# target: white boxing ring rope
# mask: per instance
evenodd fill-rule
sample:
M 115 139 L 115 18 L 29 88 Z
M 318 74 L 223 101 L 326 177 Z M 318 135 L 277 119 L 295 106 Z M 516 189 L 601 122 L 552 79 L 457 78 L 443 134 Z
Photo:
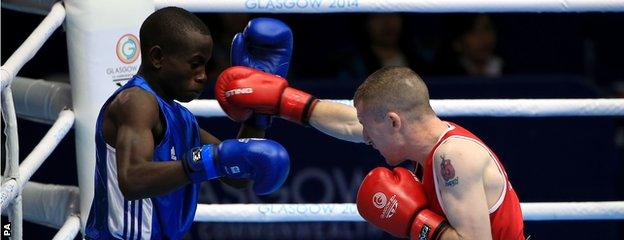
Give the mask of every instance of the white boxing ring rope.
M 431 100 L 432 106 L 439 116 L 521 117 L 550 117 L 573 116 L 624 116 L 624 99 L 483 99 L 467 100 Z M 197 210 L 195 220 L 203 222 L 290 222 L 313 221 L 363 221 L 353 204 L 344 203 L 341 204 L 200 204 Z M 530 221 L 559 220 L 624 220 L 624 201 L 611 201 L 609 202 L 561 202 L 539 203 L 521 203 L 524 219 Z M 226 115 L 215 100 L 196 100 L 182 104 L 197 116 L 206 117 L 222 117 Z M 330 100 L 353 106 L 352 100 Z
M 493 0 L 427 0 L 421 1 L 399 0 L 382 1 L 378 0 L 234 0 L 214 1 L 192 0 L 144 0 L 146 5 L 153 4 L 157 8 L 173 5 L 197 12 L 251 12 L 296 13 L 365 12 L 594 12 L 624 12 L 624 0 L 533 0 L 515 1 Z M 49 132 L 17 169 L 17 136 L 11 89 L 7 88 L 23 65 L 33 57 L 47 39 L 65 20 L 66 10 L 60 2 L 55 2 L 42 22 L 8 60 L 0 68 L 0 84 L 2 91 L 2 112 L 7 129 L 7 172 L 9 179 L 3 182 L 0 192 L 0 202 L 3 210 L 12 202 L 14 206 L 12 213 L 17 218 L 13 229 L 18 232 L 12 237 L 21 239 L 21 211 L 20 190 L 74 124 L 74 113 L 69 110 L 62 110 Z M 475 100 L 431 100 L 434 110 L 441 116 L 522 117 L 595 116 L 624 116 L 624 99 L 479 99 Z M 335 204 L 199 204 L 195 220 L 202 222 L 290 222 L 313 221 L 363 221 L 352 202 Z M 524 219 L 530 221 L 557 220 L 569 220 L 624 219 L 624 201 L 606 202 L 580 202 L 522 203 Z M 185 105 L 197 116 L 208 117 L 221 117 L 226 116 L 214 100 L 196 100 Z M 80 216 L 71 214 L 53 239 L 72 239 L 80 229 Z M 65 0 L 65 4 L 80 10 L 98 5 L 79 1 Z M 37 8 L 46 5 L 39 0 L 25 0 Z M 127 4 L 122 0 L 111 0 L 109 4 Z M 30 9 L 34 13 L 47 13 L 46 9 Z M 351 100 L 334 100 L 351 106 Z M 136 3 L 133 8 L 144 6 Z M 48 0 L 48 5 L 57 0 Z
M 4 176 L 9 178 L 3 181 L 0 191 L 0 203 L 3 213 L 7 206 L 11 204 L 9 219 L 15 223 L 12 230 L 12 238 L 17 239 L 22 239 L 22 203 L 21 192 L 24 185 L 41 165 L 71 128 L 74 121 L 73 111 L 65 110 L 60 113 L 58 119 L 41 141 L 19 166 L 17 125 L 12 93 L 9 87 L 18 72 L 36 53 L 50 36 L 64 21 L 66 13 L 61 3 L 54 3 L 48 14 L 40 24 L 0 68 L 0 81 L 2 104 L 2 109 L 7 135 L 7 158 L 6 171 Z
M 246 12 L 299 13 L 321 13 L 344 12 L 428 12 L 432 13 L 453 12 L 583 12 L 596 11 L 607 12 L 624 10 L 624 2 L 617 0 L 526 0 L 520 1 L 498 0 L 392 0 L 232 0 L 216 1 L 194 0 L 155 0 L 156 7 L 177 6 L 196 12 Z
M 2 183 L 0 194 L 0 204 L 3 211 L 6 207 L 21 190 L 23 185 L 27 182 L 34 173 L 54 150 L 71 128 L 74 122 L 74 113 L 70 110 L 64 110 L 59 114 L 59 118 L 33 150 L 23 161 L 19 166 L 19 178 L 15 179 L 10 179 Z
M 74 239 L 80 230 L 80 220 L 79 216 L 75 215 L 70 215 L 54 237 L 53 240 L 55 240 Z
M 63 23 L 66 14 L 64 8 L 61 3 L 56 3 L 45 18 L 24 42 L 7 60 L 0 68 L 0 72 L 1 76 L 0 80 L 2 89 L 8 86 L 17 73 L 37 52 L 54 31 Z
M 356 204 L 346 203 L 328 204 L 199 204 L 196 212 L 195 221 L 204 222 L 329 222 L 339 221 L 356 222 L 361 222 L 365 220 L 358 214 Z M 624 220 L 624 201 L 607 201 L 605 202 L 563 202 L 537 203 L 521 203 L 524 221 L 570 220 Z
M 624 116 L 624 99 L 470 99 L 472 100 L 464 99 L 459 100 L 451 99 L 444 100 L 431 100 L 431 104 L 435 112 L 439 115 L 445 117 L 473 116 L 478 117 L 550 117 L 573 116 Z M 181 103 L 197 116 L 206 117 L 223 117 L 227 116 L 220 107 L 216 100 L 195 100 L 188 103 Z M 342 103 L 348 105 L 353 106 L 352 100 L 329 100 Z

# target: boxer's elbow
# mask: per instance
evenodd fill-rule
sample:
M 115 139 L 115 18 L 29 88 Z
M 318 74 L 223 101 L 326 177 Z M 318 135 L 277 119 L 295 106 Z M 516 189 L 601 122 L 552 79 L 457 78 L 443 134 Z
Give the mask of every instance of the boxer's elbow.
M 355 122 L 351 121 L 352 122 L 348 122 L 341 125 L 342 130 L 341 131 L 343 136 L 341 139 L 352 142 L 356 143 L 360 143 L 364 142 L 363 137 L 363 130 L 362 126 L 359 122 Z
M 362 143 L 364 142 L 363 133 L 363 126 L 358 122 L 351 122 L 351 124 L 349 126 L 350 131 L 352 139 L 351 141 L 354 142 L 358 143 Z
M 147 198 L 145 189 L 142 186 L 141 180 L 136 178 L 125 176 L 120 174 L 118 178 L 118 183 L 119 189 L 123 196 L 126 201 L 135 200 L 145 198 Z

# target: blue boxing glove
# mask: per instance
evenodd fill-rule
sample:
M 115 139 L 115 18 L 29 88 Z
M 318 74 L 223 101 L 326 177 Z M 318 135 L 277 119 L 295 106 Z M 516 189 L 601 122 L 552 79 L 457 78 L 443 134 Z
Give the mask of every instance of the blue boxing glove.
M 248 24 L 242 33 L 237 33 L 233 39 L 231 51 L 231 60 L 232 66 L 242 66 L 254 68 L 269 73 L 276 74 L 285 78 L 288 72 L 293 46 L 293 38 L 291 29 L 283 22 L 279 20 L 270 18 L 257 18 L 249 21 Z M 271 124 L 271 116 L 262 114 L 255 114 L 250 118 L 246 122 L 266 130 Z
M 185 171 L 190 180 L 194 183 L 213 179 L 226 176 L 231 178 L 240 179 L 249 179 L 254 181 L 253 185 L 253 189 L 256 194 L 261 195 L 270 194 L 279 188 L 285 181 L 289 171 L 289 157 L 287 152 L 282 145 L 272 140 L 258 139 L 231 139 L 218 144 L 209 144 L 191 149 L 182 160 Z
M 232 66 L 244 66 L 253 68 L 278 75 L 285 78 L 287 74 L 292 53 L 293 43 L 293 37 L 291 29 L 283 22 L 279 20 L 270 18 L 257 18 L 250 21 L 242 33 L 237 33 L 233 40 L 231 51 L 231 60 Z

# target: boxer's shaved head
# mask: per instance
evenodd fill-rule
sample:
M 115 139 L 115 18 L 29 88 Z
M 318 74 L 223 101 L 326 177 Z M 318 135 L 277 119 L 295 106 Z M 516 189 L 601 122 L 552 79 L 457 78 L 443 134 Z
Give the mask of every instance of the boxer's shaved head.
M 408 68 L 404 67 L 383 67 L 372 74 L 359 86 L 354 96 L 354 104 L 356 105 L 364 103 L 368 109 L 375 113 L 375 119 L 380 120 L 390 111 L 405 113 L 410 119 L 419 119 L 425 116 L 432 116 L 434 113 L 429 102 L 429 95 L 427 87 L 421 78 L 415 72 Z
M 163 52 L 172 53 L 178 52 L 183 45 L 179 43 L 184 43 L 189 32 L 198 32 L 204 35 L 209 35 L 211 34 L 207 26 L 195 15 L 181 8 L 175 7 L 167 7 L 158 10 L 151 14 L 143 23 L 140 29 L 140 36 L 142 57 L 145 57 L 151 48 L 158 45 L 162 48 Z

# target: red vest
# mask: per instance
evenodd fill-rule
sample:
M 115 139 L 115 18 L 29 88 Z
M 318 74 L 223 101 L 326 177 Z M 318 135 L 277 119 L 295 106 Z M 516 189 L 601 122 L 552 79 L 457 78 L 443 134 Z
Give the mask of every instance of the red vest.
M 494 240 L 506 240 L 525 239 L 523 231 L 523 218 L 519 200 L 508 179 L 505 171 L 496 154 L 491 150 L 476 136 L 467 130 L 456 124 L 448 122 L 451 127 L 438 141 L 430 152 L 425 160 L 425 164 L 423 172 L 423 183 L 431 210 L 442 216 L 446 217 L 440 203 L 437 192 L 432 164 L 433 162 L 433 156 L 438 146 L 448 138 L 452 136 L 459 136 L 471 139 L 479 143 L 488 150 L 495 160 L 498 166 L 503 173 L 507 183 L 502 196 L 490 210 L 490 223 L 492 236 Z

